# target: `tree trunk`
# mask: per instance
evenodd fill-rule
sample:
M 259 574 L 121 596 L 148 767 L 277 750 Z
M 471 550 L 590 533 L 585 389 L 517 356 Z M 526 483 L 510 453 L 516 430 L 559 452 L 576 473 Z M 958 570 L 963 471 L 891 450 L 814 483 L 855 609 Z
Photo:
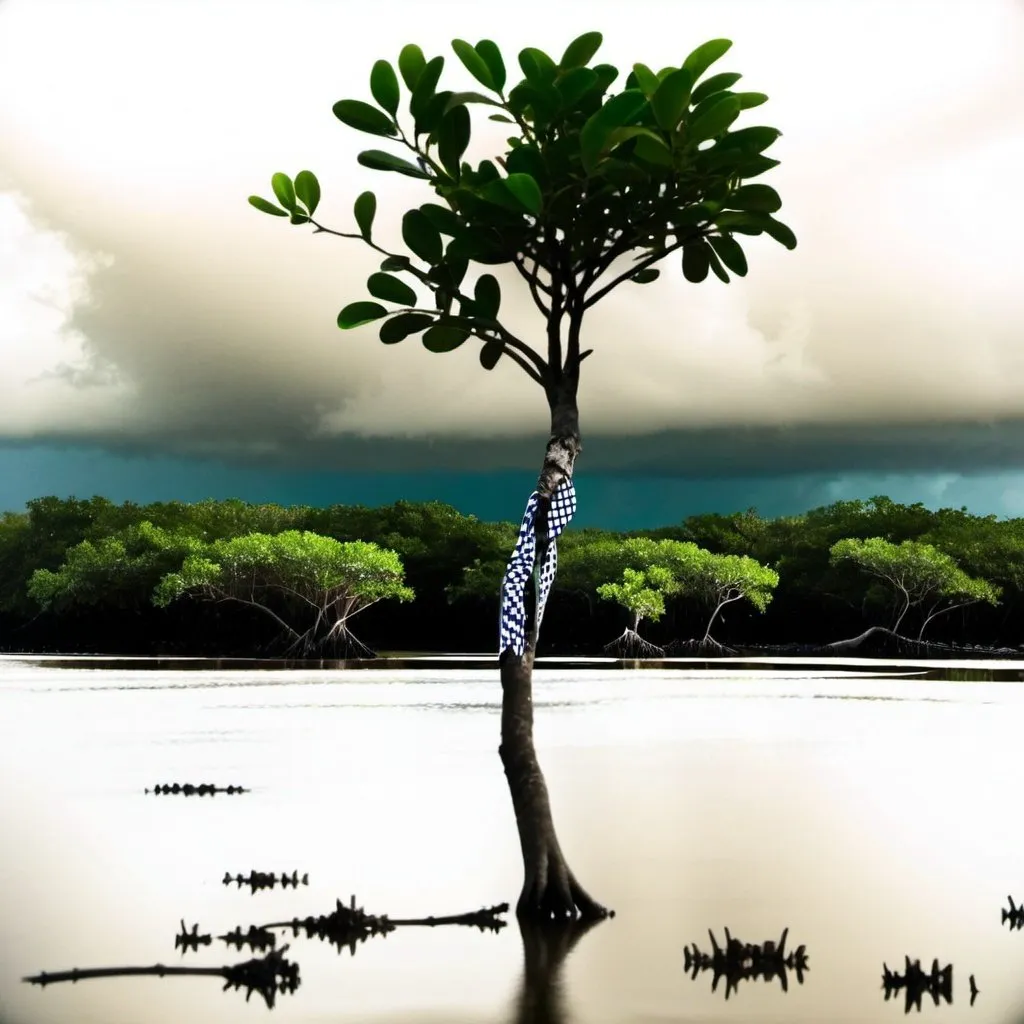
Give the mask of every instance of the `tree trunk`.
M 608 916 L 608 911 L 591 897 L 576 880 L 560 848 L 554 825 L 547 786 L 536 755 L 533 739 L 532 673 L 539 629 L 536 613 L 537 593 L 531 584 L 526 593 L 528 631 L 525 651 L 520 658 L 511 647 L 499 655 L 502 694 L 501 741 L 499 752 L 510 790 L 519 835 L 524 867 L 524 881 L 516 908 L 517 916 L 539 921 L 580 917 L 596 919 Z M 575 394 L 563 390 L 549 396 L 552 412 L 552 429 L 537 487 L 539 502 L 535 519 L 535 565 L 541 565 L 548 546 L 547 520 L 551 497 L 563 480 L 571 479 L 575 460 L 581 448 Z

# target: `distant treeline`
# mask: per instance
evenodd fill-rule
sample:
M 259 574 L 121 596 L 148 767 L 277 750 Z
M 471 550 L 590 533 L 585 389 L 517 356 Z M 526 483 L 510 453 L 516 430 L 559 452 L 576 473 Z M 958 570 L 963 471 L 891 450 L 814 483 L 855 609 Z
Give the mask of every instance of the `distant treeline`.
M 0 650 L 242 656 L 400 650 L 492 652 L 497 641 L 498 587 L 516 538 L 517 523 L 485 523 L 444 504 L 400 502 L 379 508 L 252 505 L 237 500 L 116 505 L 99 496 L 86 500 L 44 497 L 0 518 Z M 719 642 L 731 646 L 821 645 L 857 635 L 875 624 L 936 642 L 1016 647 L 1024 641 L 1024 519 L 982 518 L 954 508 L 936 511 L 879 498 L 840 502 L 799 515 L 765 520 L 754 511 L 694 516 L 672 526 L 630 533 L 570 528 L 559 539 L 559 573 L 545 612 L 540 654 L 598 653 L 616 638 L 659 645 Z

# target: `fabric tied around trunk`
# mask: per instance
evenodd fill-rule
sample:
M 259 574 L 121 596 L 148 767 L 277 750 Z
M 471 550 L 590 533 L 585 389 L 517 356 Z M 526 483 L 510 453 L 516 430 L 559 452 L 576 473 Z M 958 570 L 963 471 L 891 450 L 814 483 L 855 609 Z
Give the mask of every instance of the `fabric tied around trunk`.
M 549 542 L 543 564 L 535 568 L 536 542 L 534 527 L 540 495 L 535 491 L 529 498 L 514 550 L 502 582 L 499 633 L 499 658 L 510 650 L 520 657 L 524 654 L 527 640 L 527 617 L 525 605 L 525 589 L 530 576 L 534 573 L 537 596 L 536 614 L 538 630 L 557 567 L 557 537 L 571 520 L 577 508 L 576 496 L 573 481 L 569 478 L 560 484 L 551 499 L 548 516 L 548 528 Z

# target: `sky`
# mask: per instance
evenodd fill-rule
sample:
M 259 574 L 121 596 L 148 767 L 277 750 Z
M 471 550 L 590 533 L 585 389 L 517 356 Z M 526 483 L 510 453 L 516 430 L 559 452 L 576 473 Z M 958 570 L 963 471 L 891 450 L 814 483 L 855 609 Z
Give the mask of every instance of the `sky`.
M 293 0 L 286 7 L 249 0 L 0 0 L 0 510 L 42 494 L 103 493 L 119 501 L 238 496 L 262 501 L 361 502 L 438 498 L 489 518 L 518 518 L 541 458 L 548 420 L 541 390 L 511 363 L 484 374 L 470 345 L 439 357 L 414 341 L 382 347 L 372 325 L 342 334 L 334 323 L 339 308 L 361 297 L 378 259 L 356 242 L 316 235 L 250 209 L 245 196 L 270 193 L 271 173 L 314 169 L 325 189 L 319 215 L 328 226 L 351 231 L 353 197 L 368 187 L 379 194 L 378 232 L 396 237 L 403 210 L 432 197 L 418 182 L 358 167 L 356 153 L 381 143 L 342 126 L 330 111 L 337 98 L 369 98 L 368 69 L 410 41 L 447 56 L 444 85 L 474 87 L 449 47 L 452 37 L 496 39 L 511 66 L 524 44 L 557 54 L 582 30 L 603 31 L 601 58 L 622 67 L 677 65 L 700 41 L 725 36 L 735 44 L 715 69 L 743 71 L 743 85 L 771 98 L 745 119 L 784 131 L 772 152 L 783 164 L 765 177 L 783 196 L 782 218 L 800 238 L 793 253 L 765 239 L 749 240 L 747 279 L 694 285 L 669 272 L 653 285 L 620 288 L 590 312 L 580 404 L 585 448 L 577 467 L 581 522 L 623 527 L 673 522 L 692 512 L 758 507 L 768 515 L 794 512 L 835 499 L 879 494 L 1003 515 L 1024 514 L 1024 202 L 1024 8 L 1019 0 L 918 3 L 911 0 L 749 0 L 520 3 L 515 20 L 497 3 L 377 1 L 373 20 L 359 21 L 346 3 Z M 510 326 L 529 338 L 541 325 L 514 281 L 500 272 Z M 472 153 L 481 158 L 502 141 L 498 128 L 482 120 Z

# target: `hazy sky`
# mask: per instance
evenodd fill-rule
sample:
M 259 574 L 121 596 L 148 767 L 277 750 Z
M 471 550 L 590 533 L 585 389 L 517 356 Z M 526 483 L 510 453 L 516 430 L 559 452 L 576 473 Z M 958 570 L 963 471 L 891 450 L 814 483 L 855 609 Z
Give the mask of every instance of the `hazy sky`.
M 800 237 L 795 253 L 760 238 L 748 244 L 749 278 L 690 286 L 674 271 L 652 286 L 621 289 L 590 313 L 581 407 L 590 468 L 630 472 L 630 451 L 677 474 L 805 469 L 876 470 L 880 425 L 906 471 L 963 471 L 980 452 L 970 439 L 979 423 L 1014 436 L 1024 415 L 1024 188 L 1024 4 L 1003 0 L 953 2 L 761 0 L 518 3 L 514 20 L 499 4 L 376 0 L 372 21 L 353 18 L 351 3 L 293 0 L 286 5 L 237 0 L 6 0 L 0 4 L 0 444 L 71 442 L 114 450 L 333 468 L 375 461 L 383 470 L 487 461 L 489 449 L 465 443 L 482 432 L 494 437 L 495 468 L 532 465 L 536 449 L 500 441 L 546 431 L 540 390 L 510 363 L 485 375 L 471 345 L 443 357 L 425 352 L 416 340 L 382 347 L 373 326 L 342 334 L 333 323 L 341 305 L 361 297 L 378 260 L 356 243 L 311 234 L 251 210 L 245 196 L 270 193 L 270 173 L 312 168 L 325 187 L 320 216 L 331 226 L 350 230 L 352 198 L 367 186 L 378 191 L 381 224 L 394 230 L 405 207 L 431 198 L 417 183 L 357 167 L 357 150 L 381 144 L 341 126 L 330 109 L 342 97 L 367 98 L 369 67 L 410 40 L 447 57 L 444 83 L 472 85 L 448 46 L 454 36 L 498 39 L 511 66 L 523 44 L 558 53 L 576 33 L 597 27 L 606 35 L 601 57 L 620 66 L 678 64 L 695 44 L 722 35 L 736 43 L 719 68 L 744 72 L 744 85 L 772 97 L 745 120 L 781 127 L 780 167 L 767 177 L 784 197 L 782 217 Z M 506 307 L 524 334 L 540 326 L 507 278 Z M 1002 443 L 980 456 L 985 466 L 1024 464 L 1024 448 Z M 722 452 L 714 472 L 697 465 L 707 451 Z M 693 428 L 725 440 L 708 450 Z M 945 422 L 930 446 L 919 437 Z

